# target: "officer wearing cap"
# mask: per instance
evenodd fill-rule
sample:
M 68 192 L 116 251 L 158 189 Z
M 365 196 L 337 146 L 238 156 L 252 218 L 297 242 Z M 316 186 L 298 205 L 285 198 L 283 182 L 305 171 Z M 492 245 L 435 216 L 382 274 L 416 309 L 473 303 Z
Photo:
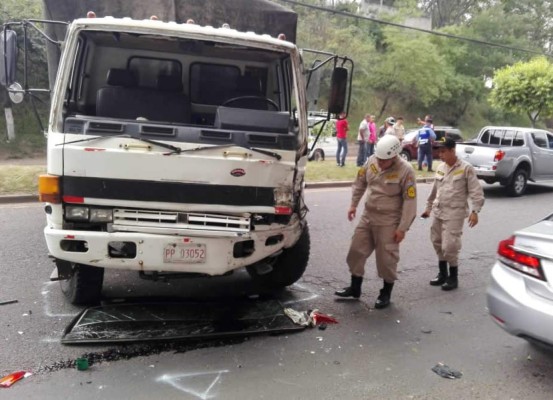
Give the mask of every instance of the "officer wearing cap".
M 358 204 L 367 190 L 367 195 L 363 213 L 360 221 L 355 230 L 346 260 L 351 274 L 351 286 L 335 292 L 335 296 L 359 298 L 367 259 L 374 251 L 376 255 L 376 265 L 379 277 L 383 278 L 383 286 L 374 307 L 380 309 L 389 306 L 392 289 L 397 278 L 397 266 L 399 259 L 399 245 L 416 216 L 416 187 L 414 171 L 410 164 L 398 157 L 401 147 L 399 140 L 393 135 L 386 135 L 377 142 L 375 153 L 359 171 L 353 186 L 351 205 L 348 211 L 348 218 L 351 222 L 355 217 Z
M 450 138 L 442 138 L 437 144 L 440 158 L 442 162 L 437 169 L 432 190 L 427 200 L 426 208 L 420 217 L 428 218 L 432 210 L 434 218 L 431 228 L 431 240 L 438 257 L 439 265 L 439 272 L 435 279 L 430 281 L 430 285 L 441 286 L 443 290 L 449 291 L 458 288 L 458 258 L 461 247 L 461 239 L 464 220 L 468 216 L 468 225 L 472 228 L 478 224 L 478 214 L 482 208 L 485 201 L 483 191 L 472 166 L 457 157 L 455 152 L 456 142 Z M 469 198 L 471 205 L 470 212 L 468 203 Z

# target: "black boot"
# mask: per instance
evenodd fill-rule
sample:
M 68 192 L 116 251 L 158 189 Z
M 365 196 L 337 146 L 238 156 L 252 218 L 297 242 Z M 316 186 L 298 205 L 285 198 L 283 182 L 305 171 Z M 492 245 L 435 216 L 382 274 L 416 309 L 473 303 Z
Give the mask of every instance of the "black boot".
M 382 289 L 380 290 L 380 294 L 377 299 L 375 303 L 375 308 L 377 309 L 381 309 L 385 308 L 390 304 L 390 300 L 391 294 L 394 284 L 395 283 L 388 283 L 384 280 L 384 285 Z
M 430 285 L 435 286 L 439 286 L 445 283 L 448 276 L 447 261 L 439 261 L 439 272 L 437 276 L 433 279 L 430 281 Z
M 361 287 L 363 279 L 363 277 L 359 277 L 352 275 L 351 278 L 351 284 L 350 286 L 343 289 L 335 292 L 335 295 L 339 297 L 348 297 L 359 298 L 361 294 Z
M 450 266 L 449 271 L 449 276 L 446 280 L 446 281 L 442 286 L 442 290 L 448 291 L 456 289 L 458 286 L 458 270 L 456 266 Z

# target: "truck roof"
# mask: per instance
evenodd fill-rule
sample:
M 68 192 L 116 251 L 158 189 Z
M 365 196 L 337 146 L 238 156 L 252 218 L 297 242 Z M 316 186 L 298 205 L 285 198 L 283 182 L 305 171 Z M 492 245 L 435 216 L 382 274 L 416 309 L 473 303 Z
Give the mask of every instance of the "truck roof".
M 113 29 L 121 31 L 141 31 L 145 33 L 159 33 L 178 36 L 179 33 L 186 33 L 188 37 L 193 36 L 199 39 L 212 39 L 215 37 L 224 41 L 229 39 L 242 41 L 249 44 L 255 43 L 274 46 L 289 50 L 297 48 L 293 43 L 273 37 L 267 34 L 258 34 L 254 32 L 243 32 L 230 28 L 218 28 L 210 26 L 201 26 L 197 24 L 185 23 L 178 23 L 173 21 L 167 22 L 158 20 L 146 19 L 138 20 L 126 17 L 124 18 L 104 17 L 102 18 L 80 18 L 73 21 L 72 25 L 79 29 L 83 27 L 94 30 Z

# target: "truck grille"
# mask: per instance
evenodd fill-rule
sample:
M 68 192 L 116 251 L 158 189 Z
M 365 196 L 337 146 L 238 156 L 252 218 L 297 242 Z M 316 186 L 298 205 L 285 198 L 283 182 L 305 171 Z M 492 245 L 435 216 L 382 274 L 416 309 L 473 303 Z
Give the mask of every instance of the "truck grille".
M 250 218 L 215 214 L 189 213 L 140 210 L 118 209 L 114 209 L 113 218 L 113 225 L 123 227 L 134 227 L 138 228 L 143 227 L 185 229 L 216 231 L 250 232 Z

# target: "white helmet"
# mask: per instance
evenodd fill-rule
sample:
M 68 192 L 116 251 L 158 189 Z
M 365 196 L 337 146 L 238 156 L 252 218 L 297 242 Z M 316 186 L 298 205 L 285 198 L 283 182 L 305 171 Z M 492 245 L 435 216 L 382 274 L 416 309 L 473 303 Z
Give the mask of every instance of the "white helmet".
M 384 160 L 390 159 L 398 155 L 401 151 L 401 145 L 397 137 L 391 134 L 387 134 L 379 140 L 376 145 L 375 154 L 377 158 Z

